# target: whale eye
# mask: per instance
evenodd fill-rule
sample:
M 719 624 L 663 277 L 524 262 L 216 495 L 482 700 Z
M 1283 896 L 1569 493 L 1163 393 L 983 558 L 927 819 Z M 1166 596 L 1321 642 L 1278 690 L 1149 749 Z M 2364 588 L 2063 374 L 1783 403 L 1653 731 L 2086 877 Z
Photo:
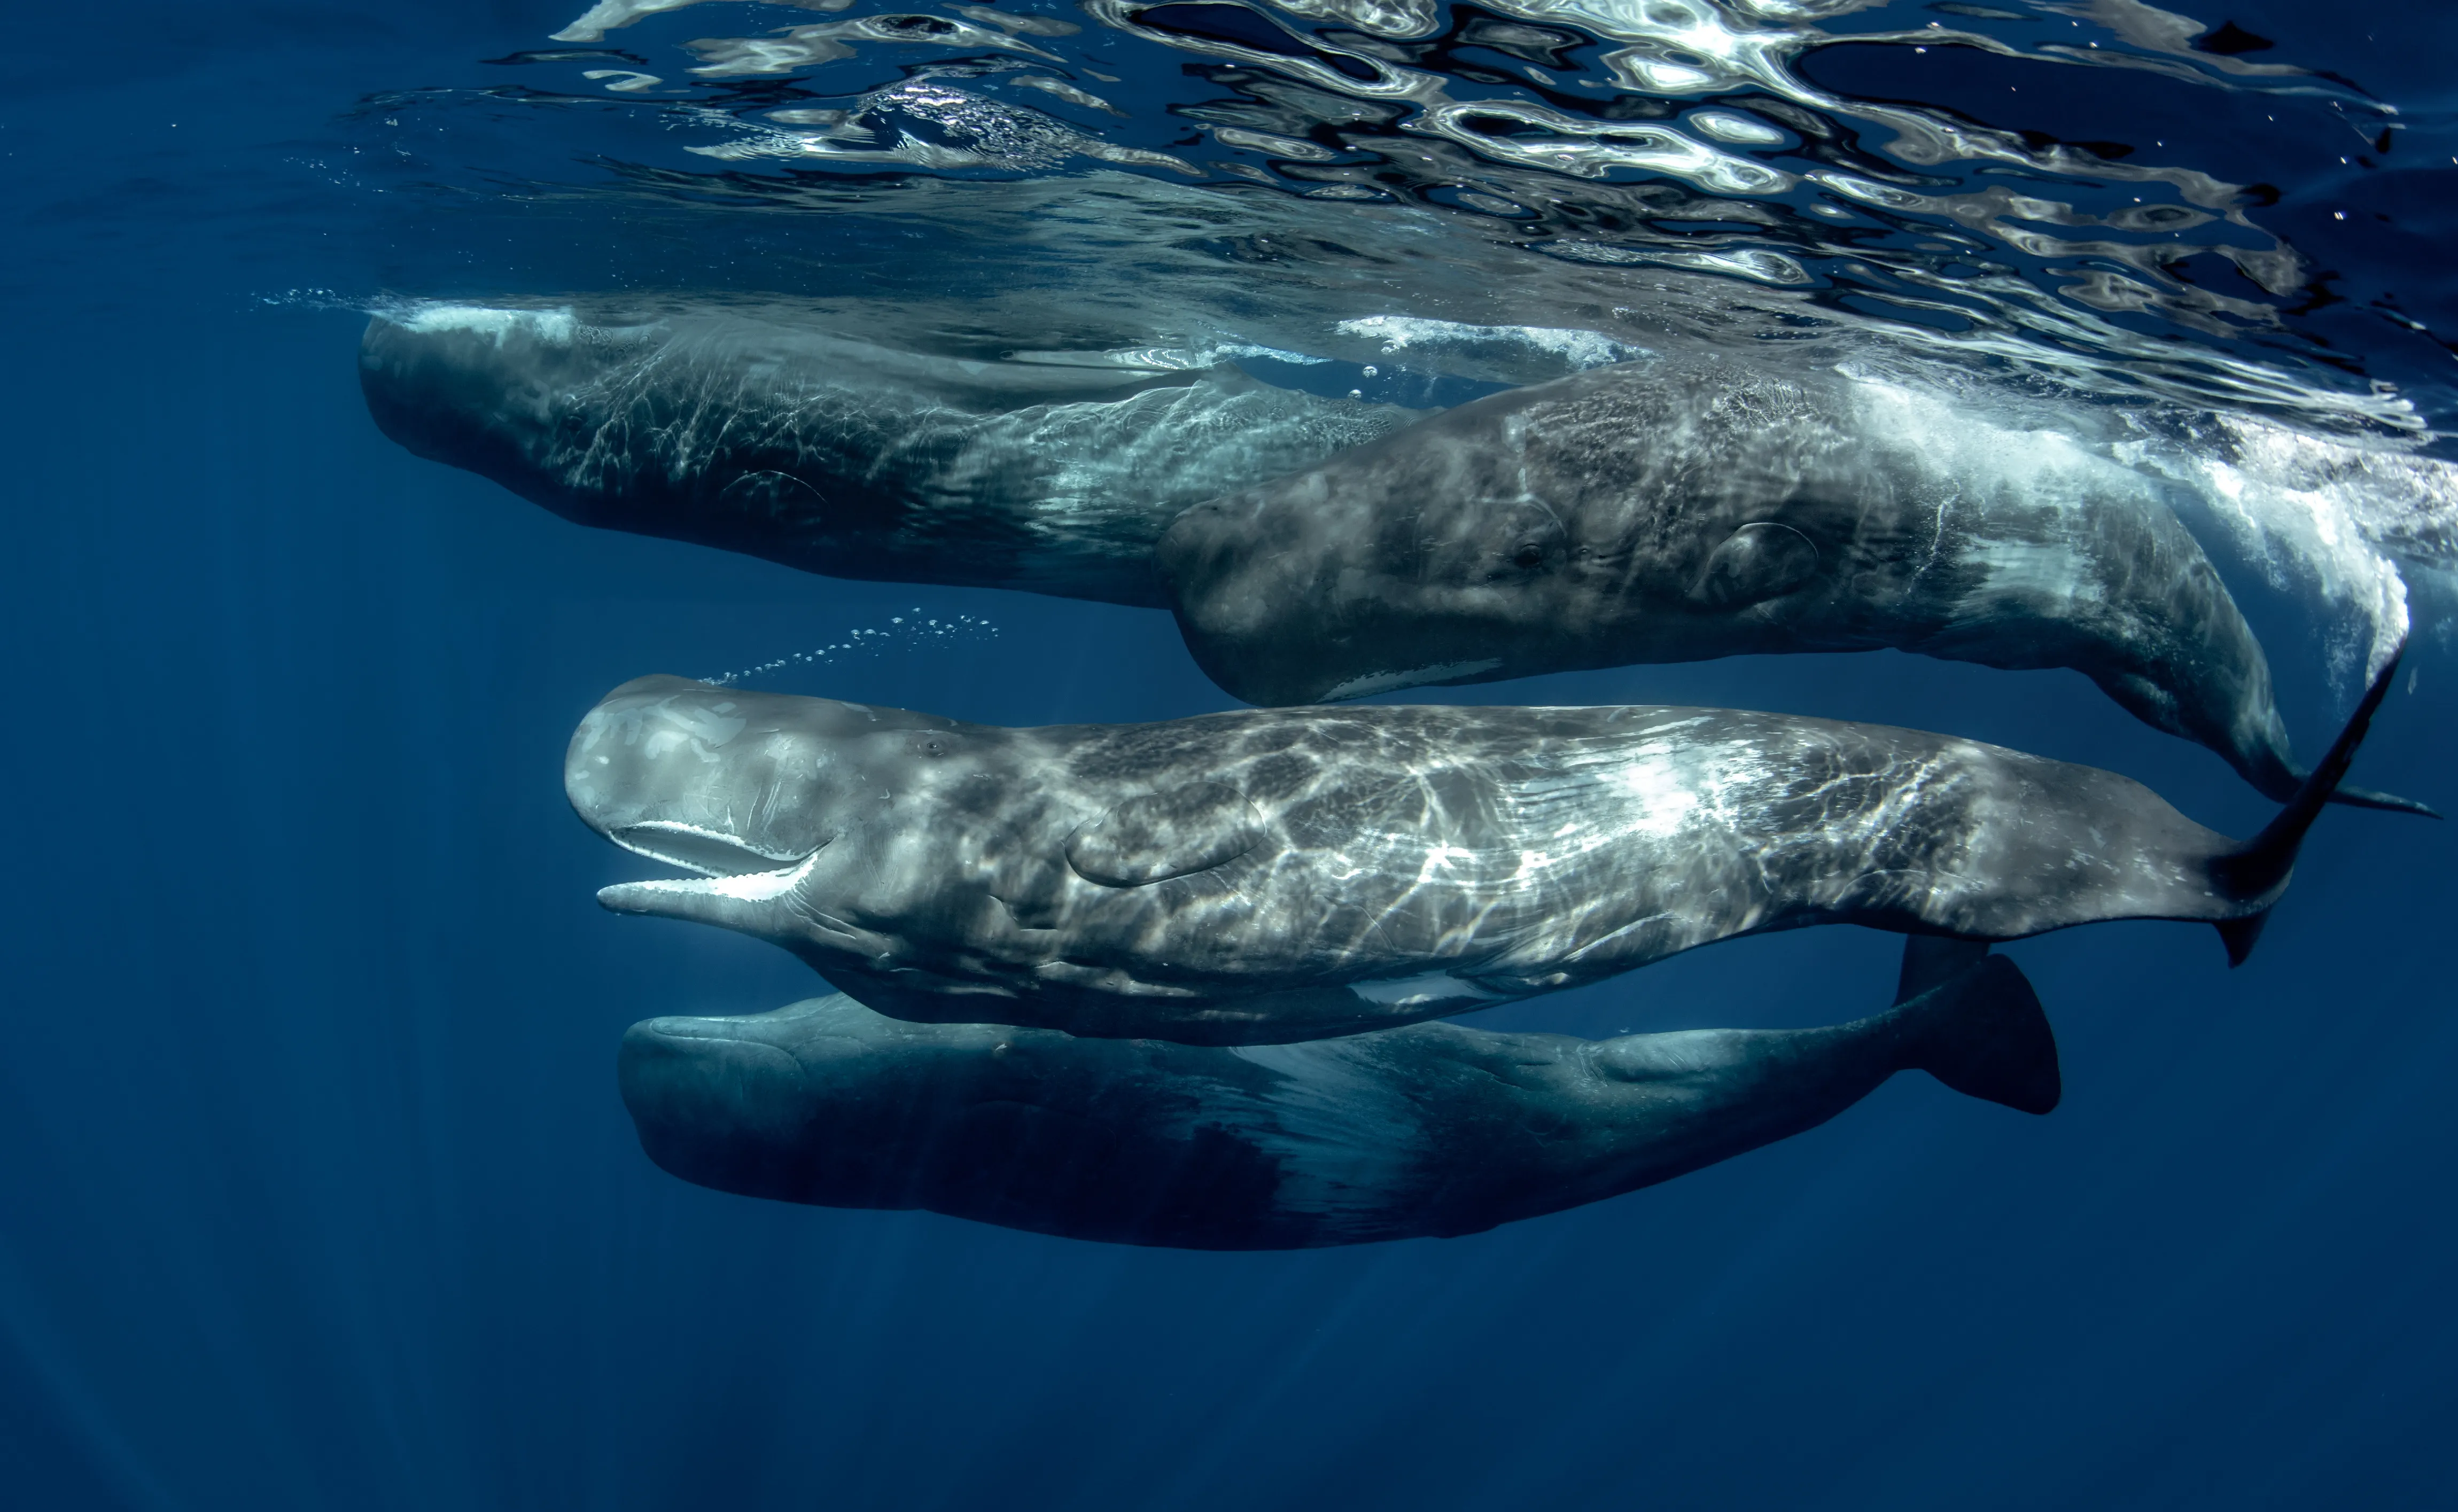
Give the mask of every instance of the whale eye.
M 925 738 L 920 744 L 919 750 L 925 756 L 937 757 L 945 756 L 948 749 L 945 741 L 935 736 Z
M 1531 500 L 1480 500 L 1472 517 L 1474 535 L 1460 543 L 1470 548 L 1459 560 L 1472 579 L 1497 584 L 1546 568 L 1548 563 L 1567 556 L 1572 544 L 1564 528 L 1550 507 Z

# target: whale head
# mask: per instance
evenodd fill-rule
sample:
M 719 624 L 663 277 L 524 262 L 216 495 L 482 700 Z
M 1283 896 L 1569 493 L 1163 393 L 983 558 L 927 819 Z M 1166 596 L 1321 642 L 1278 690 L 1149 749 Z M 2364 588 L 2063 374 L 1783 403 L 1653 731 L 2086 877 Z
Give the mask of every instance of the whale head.
M 614 689 L 581 721 L 567 751 L 566 795 L 585 824 L 629 851 L 699 875 L 693 879 L 633 883 L 605 889 L 599 899 L 612 909 L 707 921 L 772 937 L 787 922 L 771 905 L 788 898 L 825 850 L 866 818 L 880 814 L 961 742 L 960 726 L 933 716 L 820 698 L 779 696 L 657 674 Z
M 963 1147 L 945 1132 L 952 1120 L 927 1115 L 939 1109 L 959 1115 L 1002 1068 L 1006 1046 L 1018 1032 L 994 1025 L 917 1026 L 887 1020 L 839 994 L 752 1016 L 661 1016 L 634 1025 L 623 1038 L 616 1062 L 620 1093 L 645 1152 L 658 1167 L 687 1181 L 736 1194 L 842 1207 L 906 1208 L 929 1205 L 935 1170 Z
M 793 1199 L 810 1185 L 815 1150 L 810 1134 L 816 1108 L 816 1096 L 789 1035 L 769 1020 L 785 1019 L 790 1028 L 815 1003 L 760 1018 L 670 1017 L 637 1023 L 624 1036 L 618 1057 L 619 1087 L 645 1151 L 657 1166 L 688 1181 L 738 1194 Z

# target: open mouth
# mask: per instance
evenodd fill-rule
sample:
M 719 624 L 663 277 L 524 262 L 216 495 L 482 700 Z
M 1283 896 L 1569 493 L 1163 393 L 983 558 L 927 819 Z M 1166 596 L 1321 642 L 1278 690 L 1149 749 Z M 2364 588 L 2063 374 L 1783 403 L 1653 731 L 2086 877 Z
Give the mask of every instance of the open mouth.
M 639 881 L 601 889 L 600 902 L 623 912 L 694 915 L 689 901 L 723 899 L 756 902 L 784 895 L 802 880 L 821 849 L 788 853 L 761 848 L 717 831 L 671 821 L 646 821 L 608 832 L 610 839 L 633 853 L 700 874 L 698 878 Z
M 812 852 L 781 852 L 759 848 L 732 836 L 693 825 L 658 820 L 633 824 L 609 832 L 609 838 L 624 848 L 643 856 L 710 877 L 726 877 L 788 868 L 807 859 Z

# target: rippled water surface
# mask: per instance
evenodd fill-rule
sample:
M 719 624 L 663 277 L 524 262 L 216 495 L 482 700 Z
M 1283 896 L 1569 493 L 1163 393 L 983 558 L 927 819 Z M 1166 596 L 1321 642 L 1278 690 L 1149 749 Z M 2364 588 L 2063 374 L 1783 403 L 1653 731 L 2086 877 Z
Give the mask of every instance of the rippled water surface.
M 2314 421 L 2411 428 L 2426 417 L 2333 335 L 2439 380 L 2399 295 L 2336 264 L 2364 240 L 2429 235 L 2444 135 L 2340 72 L 2252 31 L 2118 0 L 2093 5 L 1709 4 L 1707 0 L 1481 6 L 1186 3 L 857 14 L 845 6 L 602 4 L 459 87 L 391 92 L 370 99 L 350 133 L 368 189 L 594 199 L 632 215 L 654 206 L 803 212 L 809 261 L 743 280 L 814 294 L 841 292 L 826 242 L 871 240 L 874 280 L 878 232 L 929 233 L 1015 264 L 1010 277 L 1101 291 L 1103 319 L 1142 337 L 1262 320 L 1290 337 L 1361 312 L 1482 324 L 1581 324 L 1613 338 L 1680 328 L 1714 337 L 1800 340 L 1868 331 L 1919 340 L 1933 355 L 2030 362 L 2091 389 L 2281 408 Z M 901 271 L 927 280 L 984 271 L 950 248 Z
M 2458 496 L 2442 433 L 2458 422 L 2449 298 L 2435 251 L 2458 201 L 2458 135 L 2446 84 L 2392 46 L 2302 11 L 2212 22 L 2129 0 L 2005 6 L 1682 0 L 1497 6 L 1219 0 L 959 7 L 941 12 L 617 0 L 435 84 L 407 75 L 327 124 L 309 171 L 387 258 L 335 296 L 364 302 L 477 294 L 569 301 L 632 318 L 677 301 L 758 300 L 769 315 L 982 356 L 1047 348 L 1266 352 L 1315 368 L 1281 380 L 1425 404 L 1468 396 L 1441 379 L 1523 383 L 1677 343 L 1747 343 L 1914 384 L 1947 406 L 2091 435 L 2095 445 L 2177 478 L 2281 573 L 2382 631 L 2402 615 L 2389 560 L 2436 581 L 2458 549 Z M 490 232 L 436 244 L 437 216 Z M 2449 40 L 2436 16 L 2416 21 L 2416 50 Z
M 0 20 L 0 282 L 13 358 L 0 391 L 11 521 L 0 625 L 22 685 L 0 780 L 13 800 L 0 1114 L 0 1481 L 47 1507 L 1250 1508 L 2427 1506 L 2448 1499 L 2452 1122 L 2448 826 L 2383 814 L 2328 814 L 2259 956 L 2230 974 L 2204 931 L 2119 924 L 2019 944 L 2065 1047 L 2068 1104 L 2036 1123 L 1898 1084 L 1820 1132 L 1649 1192 L 1473 1238 L 1299 1256 L 1192 1255 L 1078 1245 L 925 1215 L 794 1211 L 686 1188 L 645 1164 L 611 1086 L 614 1038 L 651 1013 L 757 1011 L 816 990 L 807 970 L 749 940 L 601 915 L 594 889 L 637 876 L 573 821 L 555 775 L 573 720 L 619 680 L 672 670 L 1009 724 L 1165 718 L 1224 707 L 1156 612 L 1003 592 L 825 579 L 677 543 L 583 529 L 385 442 L 359 397 L 354 346 L 368 316 L 470 329 L 511 310 L 602 326 L 720 313 L 929 355 L 1164 371 L 1234 365 L 1277 388 L 1425 410 L 1602 365 L 1741 349 L 1771 369 L 1842 370 L 1925 455 L 2040 433 L 2143 473 L 2210 553 L 2268 649 L 2299 749 L 2317 753 L 2379 659 L 2409 647 L 2358 777 L 2449 808 L 2458 500 L 2458 9 L 2137 0 L 1021 0 L 887 10 L 873 0 L 148 4 L 108 11 L 26 7 Z M 2206 753 L 2140 727 L 2077 678 L 1870 653 L 1608 670 L 1413 694 L 1489 703 L 1694 701 L 1935 728 L 2122 771 L 2236 835 L 2273 812 Z M 1884 1001 L 1895 942 L 1840 928 L 1732 944 L 1481 1023 L 1564 1031 L 1836 1021 Z

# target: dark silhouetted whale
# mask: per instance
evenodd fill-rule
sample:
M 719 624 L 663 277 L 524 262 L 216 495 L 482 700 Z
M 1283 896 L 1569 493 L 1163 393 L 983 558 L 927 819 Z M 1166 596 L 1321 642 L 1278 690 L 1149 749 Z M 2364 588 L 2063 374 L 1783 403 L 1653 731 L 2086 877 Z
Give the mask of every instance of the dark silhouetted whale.
M 781 943 L 870 1008 L 914 1022 L 1018 1024 L 1076 1033 L 1219 1045 L 1292 1042 L 1393 1026 L 1599 980 L 1694 947 L 1755 932 L 1841 922 L 1972 941 L 2005 941 L 2098 921 L 2158 919 L 2213 922 L 2239 960 L 2284 886 L 2301 839 L 2344 769 L 2391 673 L 2385 670 L 2317 775 L 2260 838 L 2243 844 L 2190 821 L 2143 786 L 2114 774 L 1933 734 L 1776 715 L 1683 708 L 1328 707 L 1235 712 L 1149 724 L 1005 729 L 831 700 L 747 692 L 661 675 L 622 685 L 583 719 L 567 752 L 566 791 L 583 820 L 625 848 L 703 875 L 605 888 L 606 907 L 720 924 Z
M 1313 1044 L 1216 1048 L 989 1025 L 916 1025 L 879 1015 L 840 995 L 758 1016 L 658 1018 L 633 1026 L 620 1048 L 620 1087 L 649 1157 L 683 1180 L 744 1195 L 843 1208 L 915 1209 L 1079 1239 L 1218 1250 L 1284 1249 L 1470 1233 L 1651 1186 L 1805 1130 L 1836 1116 L 1901 1069 L 1924 1068 L 1959 1091 L 2042 1114 L 2060 1097 L 2054 1040 L 2031 986 L 2010 962 L 1993 956 L 1879 1015 L 1825 1028 L 1636 1034 L 1602 1041 L 1423 1024 Z
M 2216 751 L 2267 797 L 2285 801 L 2302 782 L 2275 706 L 2267 659 L 2216 570 L 2150 481 L 2052 432 L 2020 433 L 1965 419 L 1883 384 L 1717 358 L 1627 363 L 1496 395 L 1448 411 L 1293 475 L 1196 507 L 1175 520 L 1156 549 L 1188 647 L 1226 691 L 1259 705 L 1309 704 L 1419 684 L 1477 682 L 1556 671 L 1772 652 L 1900 650 L 2000 668 L 2079 670 L 2141 720 Z M 2338 801 L 2432 812 L 2388 796 L 2343 790 Z
M 906 351 L 713 310 L 617 327 L 591 324 L 565 312 L 442 306 L 369 321 L 361 345 L 362 390 L 379 428 L 412 453 L 476 472 L 575 522 L 724 548 L 835 577 L 1007 588 L 1147 607 L 1166 607 L 1152 568 L 1151 546 L 1174 515 L 1194 502 L 1298 469 L 1413 420 L 1423 412 L 1298 393 L 1258 383 L 1230 365 L 1187 369 L 1169 354 L 1041 352 L 979 361 Z

